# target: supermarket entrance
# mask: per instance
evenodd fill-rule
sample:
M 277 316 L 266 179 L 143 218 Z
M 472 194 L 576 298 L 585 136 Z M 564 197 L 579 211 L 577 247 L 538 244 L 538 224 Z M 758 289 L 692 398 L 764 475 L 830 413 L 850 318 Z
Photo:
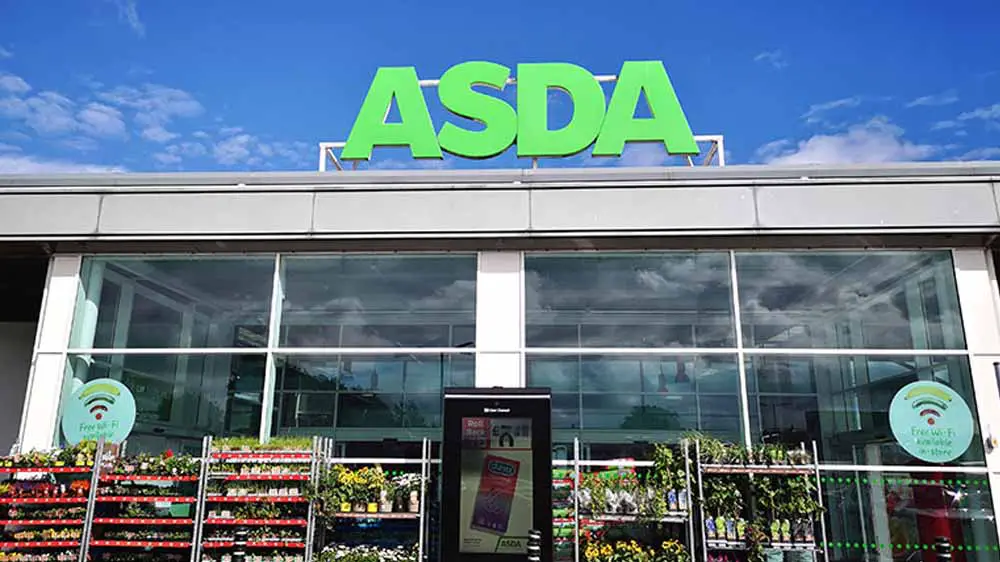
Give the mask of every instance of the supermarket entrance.
M 48 258 L 43 256 L 35 257 L 12 257 L 0 256 L 0 384 L 6 391 L 0 395 L 0 454 L 7 454 L 16 441 L 20 424 L 32 354 L 47 272 Z

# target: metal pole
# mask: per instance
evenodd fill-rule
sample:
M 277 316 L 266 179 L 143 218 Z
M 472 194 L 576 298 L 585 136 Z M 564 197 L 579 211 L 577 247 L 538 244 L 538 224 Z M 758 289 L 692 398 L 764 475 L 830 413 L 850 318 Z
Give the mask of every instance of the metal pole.
M 211 465 L 211 451 L 213 438 L 210 435 L 203 438 L 201 465 L 199 476 L 194 525 L 192 552 L 192 561 L 199 561 L 201 557 L 203 529 L 204 525 L 204 511 L 206 500 L 206 496 L 208 476 Z
M 305 561 L 311 561 L 314 549 L 314 541 L 316 520 L 314 504 L 311 500 L 308 504 L 305 549 Z M 319 472 L 318 468 L 319 464 L 320 438 L 313 436 L 310 470 L 310 478 L 309 483 L 315 489 L 318 484 Z
M 693 551 L 694 543 L 694 523 L 693 496 L 691 485 L 691 465 L 689 451 L 690 453 L 689 441 L 685 438 L 682 442 L 682 450 L 685 460 L 685 477 L 686 475 L 685 487 L 687 494 L 687 503 L 686 508 L 688 520 L 688 545 Z
M 426 500 L 426 488 L 430 473 L 430 444 L 429 440 L 426 436 L 422 442 L 421 469 L 420 504 L 418 515 L 419 519 L 418 540 L 418 560 L 423 561 L 426 551 L 424 543 L 427 535 L 426 525 L 428 524 Z
M 708 549 L 707 538 L 705 530 L 704 497 L 702 471 L 700 449 L 700 441 L 696 440 L 695 445 L 698 489 L 699 495 L 698 523 L 701 530 L 702 555 L 704 560 L 707 562 L 708 556 Z
M 815 439 L 812 444 L 813 465 L 815 469 L 815 473 L 817 493 L 817 501 L 821 511 L 825 511 L 823 493 L 819 468 L 818 449 Z M 826 518 L 824 513 L 820 513 L 819 517 L 821 529 L 822 551 L 825 560 L 829 560 L 828 544 L 827 539 L 826 523 L 825 522 Z
M 80 549 L 78 553 L 78 562 L 86 562 L 89 557 L 89 545 L 91 536 L 96 503 L 97 490 L 99 483 L 105 442 L 103 437 L 98 440 L 95 451 L 94 461 L 91 472 L 91 481 L 84 521 L 84 526 L 81 535 L 81 540 Z
M 574 500 L 574 562 L 579 562 L 580 558 L 580 513 L 579 494 L 581 482 L 580 465 L 580 447 L 579 436 L 574 436 L 573 466 L 574 476 L 573 494 Z

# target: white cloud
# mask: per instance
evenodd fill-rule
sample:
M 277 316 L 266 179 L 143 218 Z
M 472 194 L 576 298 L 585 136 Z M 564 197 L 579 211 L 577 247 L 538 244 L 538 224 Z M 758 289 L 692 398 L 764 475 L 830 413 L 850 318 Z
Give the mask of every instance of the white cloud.
M 806 140 L 793 144 L 787 141 L 775 141 L 762 146 L 758 151 L 758 157 L 766 163 L 776 165 L 839 164 L 877 163 L 920 160 L 928 157 L 939 151 L 940 147 L 916 144 L 902 139 L 904 130 L 890 123 L 886 117 L 877 117 L 866 123 L 853 125 L 844 133 L 832 135 L 816 135 Z
M 213 148 L 213 154 L 217 162 L 224 165 L 230 165 L 247 162 L 251 159 L 251 150 L 255 144 L 256 140 L 253 135 L 243 133 L 223 140 L 215 144 Z
M 984 148 L 973 149 L 958 157 L 959 160 L 995 160 L 1000 159 L 1000 147 L 982 147 Z
M 101 137 L 122 137 L 126 135 L 126 127 L 121 113 L 118 109 L 99 103 L 90 103 L 76 114 L 81 129 L 84 133 Z
M 183 142 L 167 146 L 162 152 L 154 154 L 154 159 L 163 164 L 179 164 L 185 157 L 199 157 L 207 155 L 207 149 L 203 144 L 196 142 Z
M 58 144 L 68 149 L 82 152 L 98 150 L 97 149 L 99 145 L 94 139 L 86 137 L 73 137 L 60 140 Z
M 179 164 L 182 160 L 181 156 L 175 154 L 167 153 L 154 153 L 154 159 L 158 162 L 165 165 L 174 164 Z
M 978 108 L 972 111 L 962 113 L 958 117 L 959 120 L 1000 120 L 1000 104 L 994 104 L 993 106 Z
M 219 129 L 219 134 L 223 136 L 232 136 L 244 132 L 244 129 L 241 127 L 224 127 Z
M 26 93 L 32 89 L 28 83 L 19 76 L 7 73 L 0 73 L 0 90 L 8 92 L 12 94 L 18 95 Z
M 158 125 L 155 125 L 144 128 L 141 132 L 142 138 L 155 142 L 162 143 L 166 143 L 179 137 L 180 135 L 173 133 Z
M 140 37 L 145 36 L 145 27 L 139 17 L 136 4 L 136 0 L 115 0 L 118 10 L 119 20 L 126 22 L 133 31 Z
M 21 148 L 15 145 L 10 144 L 6 143 L 0 142 L 0 152 L 20 152 Z
M 953 120 L 943 120 L 935 123 L 931 126 L 931 130 L 941 130 L 957 128 L 961 126 L 960 122 Z
M 50 160 L 21 155 L 0 155 L 0 174 L 49 174 L 72 173 L 120 173 L 128 171 L 121 167 L 79 163 L 59 160 Z
M 851 108 L 858 107 L 863 99 L 859 96 L 854 96 L 811 105 L 809 108 L 801 117 L 811 124 L 826 122 L 825 114 L 836 109 Z
M 75 102 L 57 93 L 46 91 L 25 99 L 11 97 L 0 99 L 0 115 L 12 119 L 24 121 L 26 125 L 41 134 L 58 134 L 72 132 L 77 128 L 77 122 L 73 112 Z
M 783 52 L 780 50 L 774 50 L 772 51 L 766 51 L 759 53 L 754 57 L 754 61 L 760 63 L 765 63 L 769 64 L 776 69 L 781 69 L 787 67 L 788 63 L 784 56 Z
M 200 131 L 193 132 L 192 136 L 195 138 L 201 139 L 205 139 L 209 138 L 210 135 L 204 131 Z
M 0 46 L 0 60 L 13 58 L 14 56 L 13 52 L 7 49 L 2 46 Z
M 938 94 L 922 96 L 915 99 L 906 104 L 906 108 L 910 108 L 922 106 L 941 106 L 953 104 L 959 100 L 956 90 L 948 90 L 948 91 Z
M 132 110 L 136 124 L 143 128 L 143 137 L 156 142 L 166 142 L 176 137 L 165 128 L 174 118 L 188 118 L 197 116 L 203 113 L 204 107 L 189 93 L 179 89 L 155 84 L 146 84 L 141 87 L 120 86 L 97 95 L 101 100 L 112 105 Z

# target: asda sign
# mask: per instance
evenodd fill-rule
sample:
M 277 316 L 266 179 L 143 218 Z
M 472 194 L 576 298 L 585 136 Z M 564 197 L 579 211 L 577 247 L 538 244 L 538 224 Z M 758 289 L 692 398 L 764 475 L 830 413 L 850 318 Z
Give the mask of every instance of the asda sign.
M 500 93 L 511 81 L 511 69 L 497 63 L 476 61 L 462 63 L 449 68 L 439 80 L 437 94 L 442 105 L 452 114 L 478 122 L 482 127 L 473 130 L 448 120 L 436 131 L 414 67 L 384 67 L 378 69 L 341 154 L 344 160 L 369 160 L 375 147 L 408 147 L 416 159 L 441 159 L 445 152 L 462 157 L 480 159 L 497 156 L 516 144 L 517 157 L 561 157 L 576 154 L 593 145 L 593 156 L 620 156 L 628 142 L 654 142 L 663 144 L 668 153 L 678 155 L 698 155 L 696 143 L 663 64 L 659 61 L 628 61 L 623 64 L 609 102 L 601 85 L 592 74 L 583 68 L 569 63 L 533 63 L 516 65 L 516 108 L 498 97 L 472 88 L 477 85 Z M 557 129 L 548 128 L 549 89 L 563 90 L 573 101 L 572 117 L 566 125 Z M 650 117 L 635 117 L 636 108 L 644 96 Z M 387 119 L 393 99 L 397 106 L 400 121 L 389 123 Z

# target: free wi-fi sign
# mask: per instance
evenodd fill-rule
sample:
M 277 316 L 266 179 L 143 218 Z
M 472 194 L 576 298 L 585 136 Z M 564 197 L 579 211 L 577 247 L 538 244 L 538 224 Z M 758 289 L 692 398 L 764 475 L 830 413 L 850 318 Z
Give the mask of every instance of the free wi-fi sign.
M 109 443 L 120 443 L 126 439 L 134 426 L 136 415 L 136 406 L 133 394 L 125 385 L 118 381 L 107 378 L 93 380 L 78 386 L 67 398 L 63 406 L 62 429 L 66 441 L 71 445 L 84 441 L 95 441 L 102 437 Z
M 889 421 L 893 435 L 904 450 L 918 459 L 933 463 L 949 462 L 962 456 L 970 446 L 974 435 L 974 419 L 970 408 L 961 395 L 949 386 L 934 381 L 918 381 L 903 386 L 896 394 L 889 405 Z

